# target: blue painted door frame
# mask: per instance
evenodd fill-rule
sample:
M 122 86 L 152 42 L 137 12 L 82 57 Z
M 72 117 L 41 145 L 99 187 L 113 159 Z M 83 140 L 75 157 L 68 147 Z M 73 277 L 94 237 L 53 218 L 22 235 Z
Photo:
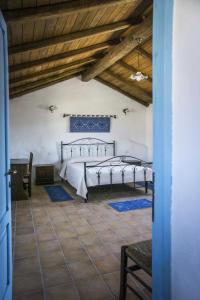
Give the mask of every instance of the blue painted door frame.
M 10 177 L 6 175 L 9 169 L 8 134 L 8 70 L 7 51 L 8 53 L 7 42 L 7 38 L 6 25 L 4 21 L 3 17 L 0 10 L 0 300 L 12 300 L 12 257 L 11 234 L 11 204 L 9 182 Z
M 171 131 L 171 93 L 172 71 L 171 55 L 172 51 L 172 26 L 173 0 L 154 0 L 153 37 L 153 74 L 154 124 L 154 160 L 155 182 L 155 217 L 153 227 L 153 300 L 170 300 L 170 253 L 171 243 L 170 220 L 171 214 L 170 210 L 171 206 Z M 0 50 L 1 67 L 0 70 L 0 112 L 1 126 L 4 130 L 0 130 L 0 152 L 1 156 L 0 171 L 0 182 L 1 186 L 0 193 L 0 287 L 0 300 L 10 300 L 12 297 L 12 271 L 11 248 L 11 211 L 10 194 L 8 184 L 8 177 L 3 176 L 9 167 L 8 154 L 8 92 L 7 53 L 7 49 L 6 26 L 0 13 L 0 32 L 1 37 Z
M 153 235 L 153 300 L 171 300 L 171 267 L 171 228 L 170 224 L 171 216 L 171 175 L 172 153 L 172 66 L 172 33 L 173 11 L 173 0 L 154 0 L 153 25 L 153 119 L 154 131 L 153 144 L 154 148 L 153 155 L 155 178 L 155 193 Z

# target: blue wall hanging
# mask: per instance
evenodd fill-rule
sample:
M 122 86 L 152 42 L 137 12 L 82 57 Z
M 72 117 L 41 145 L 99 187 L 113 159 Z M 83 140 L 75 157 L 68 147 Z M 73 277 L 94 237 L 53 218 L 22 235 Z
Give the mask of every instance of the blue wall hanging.
M 70 117 L 70 132 L 110 132 L 110 117 Z

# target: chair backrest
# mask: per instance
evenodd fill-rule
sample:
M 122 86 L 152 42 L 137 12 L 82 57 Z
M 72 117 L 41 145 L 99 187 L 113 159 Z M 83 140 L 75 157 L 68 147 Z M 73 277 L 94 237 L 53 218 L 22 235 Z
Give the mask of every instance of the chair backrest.
M 29 163 L 29 167 L 28 167 L 30 175 L 32 172 L 32 168 L 33 158 L 33 154 L 34 153 L 30 152 Z

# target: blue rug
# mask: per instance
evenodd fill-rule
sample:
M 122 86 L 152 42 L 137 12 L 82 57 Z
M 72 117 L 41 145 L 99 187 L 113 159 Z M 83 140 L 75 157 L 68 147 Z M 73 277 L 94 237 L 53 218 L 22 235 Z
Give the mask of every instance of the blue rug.
M 57 202 L 64 201 L 73 200 L 73 199 L 65 190 L 61 185 L 54 185 L 52 186 L 46 186 L 44 187 L 50 198 L 53 202 Z
M 124 212 L 134 210 L 146 208 L 148 208 L 152 207 L 152 201 L 145 199 L 139 199 L 135 200 L 131 200 L 119 202 L 115 202 L 109 203 L 109 207 L 110 205 L 111 207 L 119 212 Z

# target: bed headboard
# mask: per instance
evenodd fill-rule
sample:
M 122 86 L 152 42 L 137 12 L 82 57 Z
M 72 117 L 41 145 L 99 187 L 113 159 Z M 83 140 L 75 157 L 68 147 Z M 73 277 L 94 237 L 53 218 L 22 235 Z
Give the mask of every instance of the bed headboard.
M 61 141 L 61 162 L 65 161 L 64 160 L 64 149 L 65 151 L 66 149 L 67 157 L 80 156 L 105 156 L 110 155 L 115 156 L 115 141 L 109 142 L 107 142 L 97 138 L 96 138 L 89 137 L 80 139 L 67 143 L 65 143 Z

